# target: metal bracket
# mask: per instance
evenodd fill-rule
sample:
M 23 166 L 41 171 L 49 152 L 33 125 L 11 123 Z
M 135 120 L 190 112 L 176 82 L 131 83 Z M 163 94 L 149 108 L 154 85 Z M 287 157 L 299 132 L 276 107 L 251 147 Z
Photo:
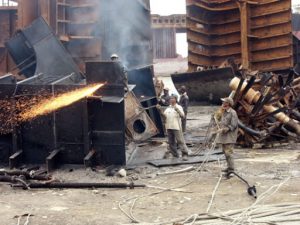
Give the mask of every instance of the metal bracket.
M 95 150 L 91 150 L 85 157 L 84 160 L 84 164 L 86 168 L 91 167 L 94 165 L 95 160 L 96 152 Z
M 12 169 L 17 167 L 17 165 L 19 165 L 22 160 L 23 152 L 24 151 L 20 150 L 18 151 L 9 157 L 9 168 Z
M 60 149 L 55 149 L 57 150 L 52 151 L 48 157 L 46 159 L 46 168 L 48 173 L 53 170 L 56 166 L 56 162 L 59 154 L 61 151 Z

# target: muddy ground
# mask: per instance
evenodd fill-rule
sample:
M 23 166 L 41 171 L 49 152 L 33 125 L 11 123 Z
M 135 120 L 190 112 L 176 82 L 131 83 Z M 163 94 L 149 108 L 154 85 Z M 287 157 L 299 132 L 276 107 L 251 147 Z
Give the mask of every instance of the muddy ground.
M 168 172 L 186 168 L 192 165 L 157 168 L 143 163 L 143 157 L 161 158 L 166 148 L 165 144 L 163 139 L 156 139 L 149 144 L 141 145 L 131 144 L 128 151 L 135 155 L 129 158 L 132 164 L 141 164 L 127 171 L 128 176 L 124 178 L 116 177 L 106 177 L 103 169 L 99 168 L 94 171 L 76 166 L 68 165 L 54 172 L 53 176 L 58 179 L 71 181 L 110 182 L 128 182 L 132 180 L 136 183 L 145 184 L 152 187 L 131 189 L 109 189 L 85 190 L 81 189 L 71 190 L 50 190 L 46 189 L 34 190 L 27 190 L 13 189 L 6 184 L 0 184 L 0 224 L 7 225 L 26 224 L 27 215 L 18 220 L 19 215 L 31 214 L 28 220 L 30 225 L 61 225 L 92 225 L 105 224 L 109 225 L 130 224 L 131 220 L 119 209 L 119 203 L 122 203 L 122 207 L 129 213 L 132 201 L 124 201 L 129 198 L 146 196 L 136 201 L 132 211 L 137 220 L 144 222 L 156 222 L 169 221 L 178 217 L 187 217 L 192 214 L 206 212 L 213 191 L 220 175 L 220 166 L 225 167 L 225 161 L 207 163 L 199 173 L 194 171 L 171 175 L 157 175 L 161 173 Z M 272 186 L 280 183 L 289 178 L 276 194 L 267 197 L 263 203 L 300 202 L 300 144 L 290 144 L 285 146 L 281 146 L 268 149 L 247 149 L 235 148 L 236 170 L 251 183 L 256 186 L 259 195 Z M 256 200 L 248 195 L 245 184 L 236 178 L 227 179 L 223 178 L 216 193 L 210 212 L 226 211 L 250 206 Z M 214 107 L 192 106 L 188 118 L 188 131 L 186 135 L 187 142 L 194 145 L 191 150 L 196 151 L 199 141 L 204 134 Z M 165 191 L 158 194 L 148 195 L 161 191 L 157 187 L 169 188 L 180 186 L 189 183 L 178 191 Z M 200 163 L 192 166 L 199 167 Z

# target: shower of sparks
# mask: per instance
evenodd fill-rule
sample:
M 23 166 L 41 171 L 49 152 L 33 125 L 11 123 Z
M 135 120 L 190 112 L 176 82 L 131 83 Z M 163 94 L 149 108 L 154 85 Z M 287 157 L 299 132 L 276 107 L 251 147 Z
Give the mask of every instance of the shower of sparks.
M 19 117 L 21 121 L 28 121 L 40 116 L 49 114 L 50 113 L 72 104 L 86 97 L 91 95 L 105 84 L 94 84 L 92 85 L 86 86 L 82 88 L 58 95 L 42 101 L 35 105 L 33 105 L 28 109 L 20 113 Z

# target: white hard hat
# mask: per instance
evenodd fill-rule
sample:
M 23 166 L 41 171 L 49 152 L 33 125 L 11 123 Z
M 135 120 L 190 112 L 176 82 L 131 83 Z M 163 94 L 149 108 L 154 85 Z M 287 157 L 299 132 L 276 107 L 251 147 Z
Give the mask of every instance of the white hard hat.
M 111 57 L 111 59 L 115 58 L 119 58 L 117 54 L 112 54 Z

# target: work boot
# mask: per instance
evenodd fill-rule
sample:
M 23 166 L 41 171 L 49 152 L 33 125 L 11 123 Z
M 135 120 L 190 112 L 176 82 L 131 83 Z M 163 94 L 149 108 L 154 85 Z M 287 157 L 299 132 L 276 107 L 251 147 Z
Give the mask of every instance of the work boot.
M 228 173 L 228 168 L 224 169 L 220 170 L 224 173 Z
M 182 157 L 183 162 L 184 161 L 188 161 L 188 155 L 187 154 L 183 154 Z
M 234 173 L 234 169 L 228 168 L 227 171 L 226 175 L 227 179 L 229 179 L 233 177 L 234 175 L 233 171 Z
M 170 151 L 170 152 L 174 158 L 179 158 L 179 153 L 177 152 Z
M 163 157 L 165 159 L 171 158 L 171 153 L 170 152 L 166 152 Z

